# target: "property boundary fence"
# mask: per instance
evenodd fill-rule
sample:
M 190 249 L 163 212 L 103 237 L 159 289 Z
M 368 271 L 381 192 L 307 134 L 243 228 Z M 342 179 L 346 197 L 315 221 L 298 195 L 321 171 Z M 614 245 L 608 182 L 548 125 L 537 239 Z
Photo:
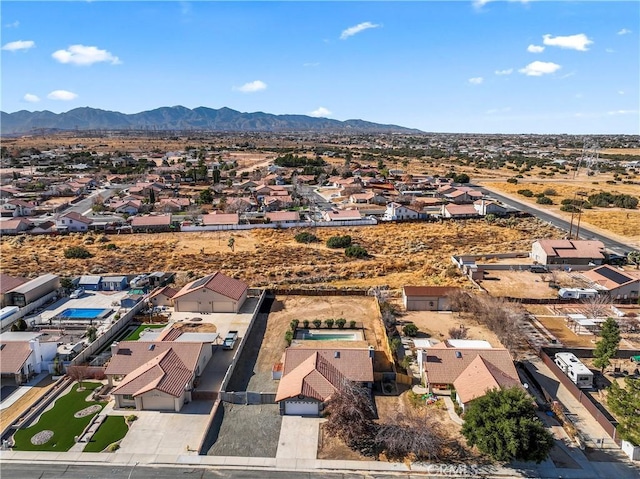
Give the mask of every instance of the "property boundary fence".
M 269 404 L 275 404 L 276 393 L 268 393 L 260 392 L 245 391 L 241 392 L 221 392 L 219 398 L 220 396 L 221 401 L 236 404 L 250 405 Z
M 368 226 L 377 225 L 378 221 L 374 218 L 366 218 L 366 219 L 347 221 L 339 221 L 297 222 L 283 223 L 279 222 L 275 223 L 226 225 L 192 226 L 182 226 L 180 229 L 181 232 L 195 232 L 228 231 L 260 229 L 277 229 L 300 228 L 331 227 L 356 226 Z
M 551 370 L 562 385 L 566 387 L 573 397 L 580 402 L 594 419 L 600 424 L 608 435 L 615 441 L 617 445 L 621 445 L 621 440 L 617 437 L 616 424 L 608 419 L 603 411 L 599 409 L 597 404 L 593 402 L 591 396 L 578 388 L 560 369 L 542 348 L 539 353 L 540 357 L 547 367 Z
M 274 288 L 269 290 L 270 293 L 276 295 L 290 295 L 313 296 L 368 296 L 368 289 L 317 289 L 317 290 L 297 288 Z

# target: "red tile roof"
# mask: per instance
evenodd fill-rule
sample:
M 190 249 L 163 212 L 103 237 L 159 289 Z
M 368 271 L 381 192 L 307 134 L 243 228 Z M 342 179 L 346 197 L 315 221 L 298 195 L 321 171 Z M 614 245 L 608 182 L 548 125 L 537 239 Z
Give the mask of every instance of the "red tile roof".
M 548 257 L 571 258 L 598 259 L 604 259 L 604 244 L 600 241 L 574 240 L 549 240 L 539 240 L 538 242 Z
M 239 224 L 239 217 L 238 213 L 225 214 L 223 213 L 213 213 L 211 214 L 207 214 L 202 216 L 202 221 L 204 225 L 235 225 Z
M 132 226 L 169 226 L 171 222 L 171 215 L 151 215 L 147 216 L 136 216 L 132 218 L 131 223 Z
M 0 344 L 0 373 L 5 374 L 16 374 L 22 367 L 32 353 L 28 342 L 9 341 L 11 342 L 4 342 Z
M 518 377 L 510 354 L 508 350 L 503 348 L 485 349 L 467 349 L 455 348 L 437 349 L 431 348 L 426 350 L 423 356 L 423 368 L 427 382 L 434 384 L 452 384 L 462 373 L 477 356 L 479 356 L 510 376 L 516 378 Z
M 515 377 L 503 371 L 479 355 L 478 355 L 456 379 L 453 384 L 457 394 L 463 404 L 467 403 L 486 394 L 489 390 L 494 389 L 508 388 L 521 385 L 516 372 Z
M 235 300 L 239 300 L 248 288 L 248 285 L 242 281 L 227 276 L 219 272 L 214 273 L 214 274 L 198 279 L 187 284 L 173 296 L 174 300 L 189 293 L 198 288 L 205 288 Z
M 4 294 L 4 293 L 13 289 L 27 282 L 29 279 L 22 277 L 16 277 L 1 273 L 0 274 L 0 294 Z
M 159 355 L 161 353 L 171 349 L 175 352 L 188 369 L 195 370 L 204 343 L 188 342 L 159 342 L 137 341 L 122 341 L 116 345 L 116 351 L 112 356 L 104 373 L 110 375 L 123 376 L 130 373 Z M 151 350 L 150 345 L 154 345 Z

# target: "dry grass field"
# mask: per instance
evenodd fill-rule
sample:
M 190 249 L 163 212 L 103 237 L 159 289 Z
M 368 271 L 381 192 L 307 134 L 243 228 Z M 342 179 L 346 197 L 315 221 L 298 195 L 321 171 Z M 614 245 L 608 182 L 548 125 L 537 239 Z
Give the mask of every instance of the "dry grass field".
M 139 234 L 102 236 L 93 234 L 46 237 L 31 236 L 3 237 L 0 242 L 3 272 L 7 274 L 33 276 L 47 272 L 56 272 L 63 276 L 114 273 L 125 274 L 160 270 L 192 273 L 195 277 L 218 270 L 244 280 L 255 286 L 291 285 L 302 284 L 367 287 L 385 285 L 395 289 L 407 284 L 436 285 L 467 284 L 450 262 L 452 254 L 475 254 L 529 250 L 532 240 L 543 237 L 561 237 L 560 231 L 533 218 L 518 219 L 514 226 L 489 225 L 481 220 L 435 223 L 389 224 L 365 227 L 339 228 L 317 228 L 314 232 L 322 242 L 306 245 L 296 243 L 293 236 L 301 230 L 255 230 L 231 232 Z M 373 257 L 367 259 L 348 259 L 341 249 L 328 249 L 324 244 L 331 235 L 352 235 L 354 242 L 364 246 Z M 94 256 L 88 259 L 65 259 L 63 250 L 73 245 L 84 245 Z M 227 246 L 231 236 L 235 241 L 234 252 Z M 185 274 L 179 276 L 178 283 L 188 281 Z

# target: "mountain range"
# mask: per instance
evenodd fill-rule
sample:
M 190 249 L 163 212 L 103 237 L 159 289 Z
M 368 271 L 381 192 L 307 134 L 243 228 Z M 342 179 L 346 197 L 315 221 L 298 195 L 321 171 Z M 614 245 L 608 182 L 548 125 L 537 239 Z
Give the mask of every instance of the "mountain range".
M 393 125 L 378 124 L 361 120 L 348 120 L 344 121 L 300 115 L 277 115 L 260 112 L 244 113 L 227 108 L 215 109 L 200 107 L 192 109 L 181 106 L 159 108 L 133 114 L 129 114 L 86 107 L 78 108 L 58 114 L 48 111 L 37 111 L 31 112 L 23 110 L 12 113 L 0 112 L 2 135 L 26 133 L 36 130 L 92 130 L 96 129 L 109 130 L 184 130 L 246 132 L 281 132 L 285 131 L 390 133 L 419 133 L 419 130 Z

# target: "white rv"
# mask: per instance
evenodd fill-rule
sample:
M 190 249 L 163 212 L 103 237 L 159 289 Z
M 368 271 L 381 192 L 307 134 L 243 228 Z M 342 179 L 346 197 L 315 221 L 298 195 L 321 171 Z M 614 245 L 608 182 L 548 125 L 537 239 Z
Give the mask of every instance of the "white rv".
M 558 292 L 559 298 L 564 299 L 583 299 L 594 298 L 598 296 L 598 291 L 594 289 L 576 288 L 561 288 Z
M 564 352 L 554 354 L 555 364 L 580 388 L 589 388 L 593 387 L 593 373 L 572 353 Z

